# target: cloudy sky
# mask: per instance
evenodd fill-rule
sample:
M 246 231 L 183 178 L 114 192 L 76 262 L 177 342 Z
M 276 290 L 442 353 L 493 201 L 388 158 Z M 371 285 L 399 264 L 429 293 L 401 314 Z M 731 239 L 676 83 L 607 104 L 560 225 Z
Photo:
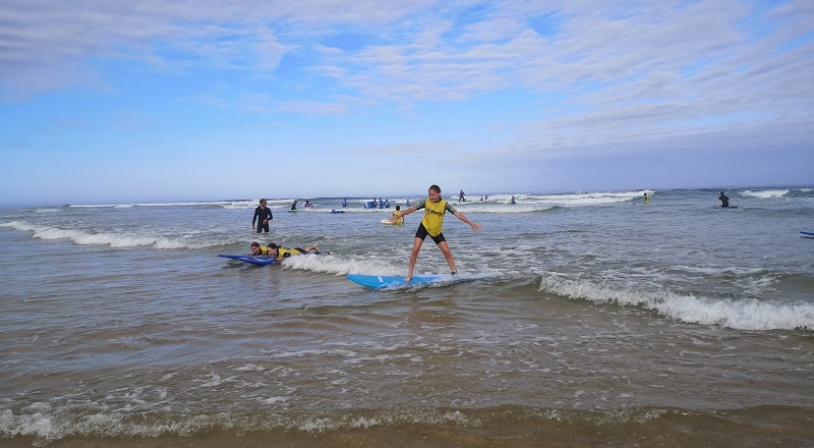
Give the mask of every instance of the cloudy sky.
M 214 1 L 3 0 L 0 4 L 0 205 L 274 197 L 369 196 L 422 193 L 434 182 L 449 193 L 546 192 L 713 186 L 814 184 L 814 1 L 672 0 L 511 0 L 503 1 L 439 0 L 384 1 L 380 0 Z

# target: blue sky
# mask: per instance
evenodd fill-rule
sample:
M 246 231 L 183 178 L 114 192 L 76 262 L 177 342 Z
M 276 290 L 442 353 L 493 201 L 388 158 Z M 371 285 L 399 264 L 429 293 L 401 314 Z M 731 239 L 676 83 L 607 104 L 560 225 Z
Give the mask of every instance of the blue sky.
M 409 2 L 314 0 L 262 2 L 202 0 L 187 2 L 4 0 L 0 12 L 0 205 L 196 200 L 269 197 L 374 196 L 422 193 L 435 182 L 448 193 L 545 192 L 710 186 L 814 184 L 814 3 L 809 0 L 774 1 L 619 1 L 607 0 L 527 1 L 413 0 Z

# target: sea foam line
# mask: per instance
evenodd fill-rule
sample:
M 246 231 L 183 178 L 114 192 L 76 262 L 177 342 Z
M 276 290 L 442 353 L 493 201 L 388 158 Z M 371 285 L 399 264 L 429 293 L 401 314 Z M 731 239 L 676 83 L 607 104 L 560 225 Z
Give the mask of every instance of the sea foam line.
M 771 330 L 814 329 L 814 304 L 804 303 L 781 304 L 764 302 L 754 299 L 728 300 L 706 298 L 677 294 L 667 290 L 656 290 L 641 288 L 630 289 L 595 283 L 590 281 L 569 279 L 559 275 L 543 276 L 539 290 L 574 299 L 585 300 L 599 304 L 615 303 L 621 306 L 638 306 L 655 311 L 666 317 L 685 322 L 706 325 L 716 325 L 741 330 Z
M 33 232 L 33 237 L 45 240 L 55 240 L 66 239 L 81 245 L 107 245 L 113 248 L 123 248 L 145 246 L 152 246 L 158 249 L 176 249 L 193 248 L 205 246 L 200 241 L 168 238 L 161 236 L 131 236 L 118 233 L 93 233 L 81 230 L 61 229 L 54 227 L 35 225 L 19 221 L 11 221 L 0 225 L 0 227 L 5 227 L 24 232 Z
M 751 197 L 761 199 L 765 199 L 780 198 L 786 196 L 790 190 L 770 190 L 756 191 L 746 190 L 741 193 L 741 196 L 746 197 Z

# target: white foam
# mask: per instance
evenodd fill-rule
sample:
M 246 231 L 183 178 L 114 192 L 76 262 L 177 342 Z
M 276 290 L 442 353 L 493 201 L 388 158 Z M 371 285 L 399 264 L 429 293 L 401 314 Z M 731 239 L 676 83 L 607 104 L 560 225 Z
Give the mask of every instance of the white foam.
M 645 192 L 652 198 L 655 193 L 653 190 L 638 190 L 636 191 L 612 192 L 582 192 L 563 194 L 546 195 L 536 194 L 518 194 L 514 195 L 517 203 L 515 206 L 533 206 L 540 205 L 569 207 L 580 206 L 602 205 L 607 204 L 622 203 L 643 198 Z M 509 204 L 511 200 L 512 195 L 505 195 L 502 194 L 490 196 L 488 201 L 483 202 L 477 201 L 471 201 L 464 204 L 490 204 L 494 203 L 503 204 Z
M 814 329 L 814 304 L 806 303 L 779 304 L 759 301 L 755 299 L 726 300 L 722 299 L 701 298 L 690 295 L 680 295 L 664 289 L 624 288 L 595 283 L 580 279 L 576 280 L 557 275 L 543 276 L 539 290 L 548 292 L 573 299 L 579 299 L 601 304 L 613 303 L 623 306 L 637 306 L 656 311 L 663 316 L 685 322 L 707 325 L 715 325 L 741 330 Z
M 714 275 L 718 275 L 727 274 L 739 276 L 745 276 L 754 275 L 767 272 L 766 268 L 754 268 L 730 267 L 719 267 L 721 268 L 714 267 L 692 266 L 679 266 L 674 267 L 675 269 L 682 270 L 687 272 Z
M 353 351 L 344 349 L 306 349 L 304 350 L 283 352 L 269 353 L 270 356 L 274 358 L 297 358 L 309 356 L 319 356 L 332 355 L 346 357 L 353 357 L 357 356 L 357 353 Z
M 151 246 L 157 249 L 177 249 L 206 247 L 207 243 L 192 239 L 176 238 L 169 238 L 161 236 L 131 235 L 124 233 L 114 233 L 100 232 L 96 233 L 80 230 L 69 230 L 48 226 L 35 225 L 20 221 L 13 221 L 1 224 L 0 227 L 5 227 L 25 232 L 33 232 L 34 238 L 46 240 L 59 240 L 66 239 L 81 245 L 107 245 L 114 248 L 126 248 L 144 246 Z M 208 246 L 215 246 L 219 244 L 208 244 Z
M 404 263 L 398 266 L 388 264 L 382 260 L 364 259 L 360 260 L 352 258 L 348 258 L 331 255 L 302 255 L 288 258 L 282 262 L 282 266 L 287 269 L 303 270 L 322 273 L 328 273 L 336 275 L 345 275 L 349 273 L 374 273 L 378 275 L 400 275 L 404 274 L 406 269 Z
M 531 213 L 542 212 L 554 208 L 554 205 L 503 205 L 481 204 L 473 204 L 467 205 L 461 204 L 455 206 L 463 212 L 468 213 L 508 214 Z
M 280 396 L 273 396 L 275 397 L 271 397 L 264 399 L 257 399 L 262 403 L 271 405 L 272 404 L 285 403 L 290 400 L 290 397 Z
M 787 195 L 789 192 L 789 190 L 770 190 L 756 191 L 746 190 L 741 192 L 741 196 L 745 197 L 749 197 L 761 199 L 765 199 L 780 198 Z

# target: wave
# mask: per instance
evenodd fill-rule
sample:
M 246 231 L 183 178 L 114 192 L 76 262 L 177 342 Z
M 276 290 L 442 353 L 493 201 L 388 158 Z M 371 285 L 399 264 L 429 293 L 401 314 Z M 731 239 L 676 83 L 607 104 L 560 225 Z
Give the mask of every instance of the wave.
M 505 405 L 477 409 L 442 407 L 357 408 L 300 413 L 285 410 L 287 397 L 273 396 L 256 403 L 267 409 L 182 412 L 178 411 L 137 412 L 145 403 L 137 403 L 130 409 L 118 406 L 103 408 L 98 403 L 74 405 L 67 409 L 52 409 L 42 406 L 18 412 L 7 409 L 0 410 L 0 435 L 4 438 L 33 437 L 35 447 L 68 438 L 93 438 L 92 445 L 103 444 L 114 446 L 165 446 L 174 444 L 160 439 L 148 444 L 146 438 L 192 438 L 185 441 L 175 440 L 175 444 L 186 446 L 195 440 L 195 446 L 266 446 L 272 436 L 299 446 L 345 446 L 352 435 L 358 446 L 426 445 L 427 438 L 433 440 L 433 447 L 460 446 L 460 440 L 466 440 L 468 446 L 571 446 L 574 440 L 595 440 L 599 432 L 605 433 L 603 440 L 617 446 L 638 445 L 651 439 L 654 445 L 663 443 L 665 436 L 675 435 L 685 446 L 706 445 L 712 440 L 732 440 L 733 435 L 748 433 L 755 446 L 775 445 L 777 433 L 804 440 L 814 409 L 804 407 L 763 405 L 740 409 L 686 409 L 650 406 L 619 409 L 584 410 Z M 753 431 L 754 427 L 768 424 L 778 430 L 762 436 Z M 694 433 L 686 430 L 703 422 L 715 429 Z M 492 428 L 501 428 L 501 433 L 512 437 L 494 437 Z M 333 434 L 340 437 L 327 440 L 316 438 Z M 192 409 L 201 407 L 192 403 L 187 406 Z
M 301 256 L 290 257 L 282 262 L 282 266 L 287 269 L 302 270 L 320 273 L 326 273 L 341 276 L 351 273 L 364 273 L 380 275 L 400 275 L 405 273 L 405 265 L 397 266 L 389 264 L 381 260 L 371 259 L 346 258 L 333 255 L 305 255 Z
M 616 192 L 581 192 L 562 194 L 545 195 L 543 194 L 518 194 L 514 195 L 518 205 L 531 205 L 542 204 L 550 206 L 561 206 L 566 207 L 581 206 L 602 205 L 629 202 L 635 200 L 641 199 L 646 192 L 652 198 L 656 191 L 645 189 L 643 190 Z M 512 195 L 506 195 L 501 194 L 490 196 L 486 203 L 510 204 Z M 465 204 L 475 204 L 480 203 L 480 201 L 470 201 Z
M 756 191 L 746 190 L 740 193 L 742 197 L 748 197 L 762 199 L 767 199 L 780 198 L 785 196 L 789 194 L 790 190 L 784 189 L 786 190 L 768 190 Z
M 132 203 L 112 203 L 67 205 L 65 208 L 78 208 L 82 209 L 89 208 L 122 208 L 145 207 L 220 207 L 228 209 L 245 209 L 257 207 L 259 200 L 228 200 L 224 201 L 198 201 L 176 202 L 154 202 Z M 288 207 L 293 201 L 293 199 L 283 199 L 279 200 L 269 200 L 267 201 L 270 208 L 277 208 Z
M 239 240 L 214 243 L 207 243 L 198 239 L 179 237 L 181 238 L 170 238 L 163 236 L 150 236 L 146 235 L 138 236 L 128 235 L 123 233 L 93 232 L 78 230 L 67 230 L 48 226 L 34 225 L 19 221 L 13 221 L 1 224 L 0 227 L 5 227 L 24 232 L 33 232 L 33 237 L 45 240 L 59 240 L 66 239 L 81 245 L 107 245 L 113 248 L 127 248 L 145 246 L 149 246 L 159 249 L 188 249 L 206 247 L 214 247 L 222 245 L 232 244 L 240 242 Z
M 714 325 L 741 330 L 788 330 L 799 329 L 814 330 L 814 304 L 804 303 L 778 304 L 751 299 L 730 300 L 706 298 L 678 294 L 665 289 L 650 289 L 643 287 L 625 288 L 598 283 L 580 279 L 576 280 L 555 274 L 542 277 L 539 290 L 572 299 L 586 300 L 598 304 L 616 304 L 622 306 L 636 306 L 655 311 L 663 316 L 683 322 L 706 325 Z

